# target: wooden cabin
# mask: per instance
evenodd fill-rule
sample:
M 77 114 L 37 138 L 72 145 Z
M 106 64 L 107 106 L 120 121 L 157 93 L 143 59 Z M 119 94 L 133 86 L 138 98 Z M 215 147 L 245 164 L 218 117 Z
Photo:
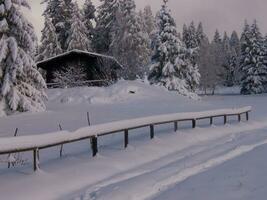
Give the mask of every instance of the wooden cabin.
M 112 83 L 118 79 L 118 74 L 123 68 L 121 64 L 113 57 L 95 53 L 78 50 L 73 50 L 59 55 L 37 63 L 38 69 L 42 69 L 45 78 L 48 85 L 48 87 L 52 85 L 56 85 L 57 83 L 55 80 L 55 73 L 66 70 L 72 66 L 79 68 L 83 68 L 86 73 L 86 78 L 85 78 L 88 83 L 97 83 L 96 86 L 102 86 L 101 82 L 106 84 L 107 83 Z

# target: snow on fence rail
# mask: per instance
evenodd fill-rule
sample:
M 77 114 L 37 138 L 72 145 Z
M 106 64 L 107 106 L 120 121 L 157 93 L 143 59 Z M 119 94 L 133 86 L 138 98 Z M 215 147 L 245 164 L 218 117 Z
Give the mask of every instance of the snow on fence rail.
M 16 137 L 2 138 L 0 140 L 0 155 L 7 154 L 23 152 L 28 151 L 33 151 L 33 166 L 36 171 L 39 167 L 38 161 L 39 155 L 39 150 L 75 142 L 83 140 L 90 139 L 93 156 L 97 156 L 96 155 L 98 151 L 97 138 L 103 136 L 119 132 L 124 132 L 124 145 L 126 149 L 129 142 L 129 131 L 135 129 L 146 127 L 150 127 L 150 138 L 153 139 L 154 137 L 154 127 L 158 125 L 170 123 L 174 123 L 174 131 L 178 131 L 178 122 L 187 121 L 192 121 L 192 128 L 196 127 L 197 120 L 210 119 L 210 124 L 213 125 L 213 118 L 222 117 L 224 118 L 224 124 L 228 123 L 227 122 L 227 117 L 232 116 L 237 116 L 240 123 L 241 119 L 241 115 L 244 114 L 246 115 L 246 120 L 249 120 L 249 112 L 251 112 L 252 107 L 245 107 L 237 109 L 225 109 L 209 111 L 170 114 L 147 117 L 126 120 L 102 124 L 92 126 L 80 129 L 74 132 L 63 131 L 39 135 L 33 135 Z

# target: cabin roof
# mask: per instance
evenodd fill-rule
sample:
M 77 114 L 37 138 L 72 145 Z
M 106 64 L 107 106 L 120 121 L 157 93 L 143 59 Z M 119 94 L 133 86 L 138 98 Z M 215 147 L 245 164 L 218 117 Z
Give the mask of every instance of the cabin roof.
M 37 66 L 42 68 L 46 68 L 47 64 L 51 63 L 52 62 L 56 62 L 58 60 L 62 59 L 71 55 L 81 55 L 90 57 L 95 58 L 100 57 L 98 58 L 103 58 L 113 60 L 113 61 L 116 65 L 116 69 L 123 69 L 123 67 L 118 61 L 118 60 L 111 56 L 106 55 L 97 53 L 84 51 L 75 49 L 70 51 L 69 51 L 58 55 L 47 59 L 39 62 L 37 62 Z

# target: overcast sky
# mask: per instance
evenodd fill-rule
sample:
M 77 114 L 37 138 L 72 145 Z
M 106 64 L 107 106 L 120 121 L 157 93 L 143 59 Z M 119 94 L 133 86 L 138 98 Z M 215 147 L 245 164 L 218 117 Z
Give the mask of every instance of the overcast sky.
M 205 31 L 209 36 L 212 36 L 217 27 L 220 32 L 226 31 L 230 32 L 234 29 L 240 32 L 242 28 L 245 19 L 247 19 L 250 23 L 253 19 L 257 19 L 260 25 L 261 31 L 265 34 L 267 31 L 267 20 L 264 19 L 267 18 L 267 0 L 169 0 L 169 5 L 176 20 L 178 30 L 180 33 L 183 23 L 188 23 L 193 20 L 196 22 L 202 21 L 204 25 Z M 41 0 L 29 0 L 32 10 L 26 13 L 31 21 L 34 25 L 39 38 L 40 32 L 43 26 L 43 22 L 42 13 L 45 5 L 40 5 Z M 162 0 L 135 0 L 137 5 L 138 9 L 143 8 L 145 5 L 149 4 L 155 12 L 159 10 Z M 99 0 L 93 0 L 95 5 L 99 5 Z M 84 0 L 78 0 L 81 4 Z

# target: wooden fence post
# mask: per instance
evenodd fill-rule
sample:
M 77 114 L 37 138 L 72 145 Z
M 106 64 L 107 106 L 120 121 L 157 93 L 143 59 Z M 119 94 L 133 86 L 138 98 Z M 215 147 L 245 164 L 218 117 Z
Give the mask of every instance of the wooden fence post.
M 94 158 L 97 154 L 98 152 L 98 144 L 97 137 L 95 136 L 93 136 L 91 140 L 92 154 Z
M 63 155 L 63 143 L 60 147 L 60 159 Z M 63 130 L 61 124 L 59 124 L 59 130 L 62 131 Z
M 154 137 L 154 125 L 150 125 L 150 138 L 153 139 Z
M 227 122 L 227 115 L 224 115 L 224 126 Z
M 177 132 L 178 130 L 178 122 L 176 122 L 178 121 L 174 122 L 174 131 Z
M 125 130 L 124 133 L 124 148 L 127 148 L 129 143 L 129 137 L 128 130 Z
M 18 128 L 15 129 L 14 137 L 17 137 L 18 133 Z M 12 167 L 11 166 L 11 162 L 8 162 L 8 168 Z M 9 154 L 8 156 L 8 160 L 10 158 L 11 154 Z M 14 168 L 14 164 L 12 164 L 13 166 Z
M 196 128 L 196 119 L 193 119 L 192 122 L 192 128 Z
M 88 126 L 91 126 L 90 115 L 88 111 L 87 113 L 87 118 Z
M 241 122 L 241 114 L 238 114 L 238 121 Z
M 213 117 L 210 117 L 210 125 L 213 125 Z
M 37 148 L 33 150 L 33 167 L 34 171 L 37 171 L 39 168 L 39 158 L 38 160 L 39 149 Z

